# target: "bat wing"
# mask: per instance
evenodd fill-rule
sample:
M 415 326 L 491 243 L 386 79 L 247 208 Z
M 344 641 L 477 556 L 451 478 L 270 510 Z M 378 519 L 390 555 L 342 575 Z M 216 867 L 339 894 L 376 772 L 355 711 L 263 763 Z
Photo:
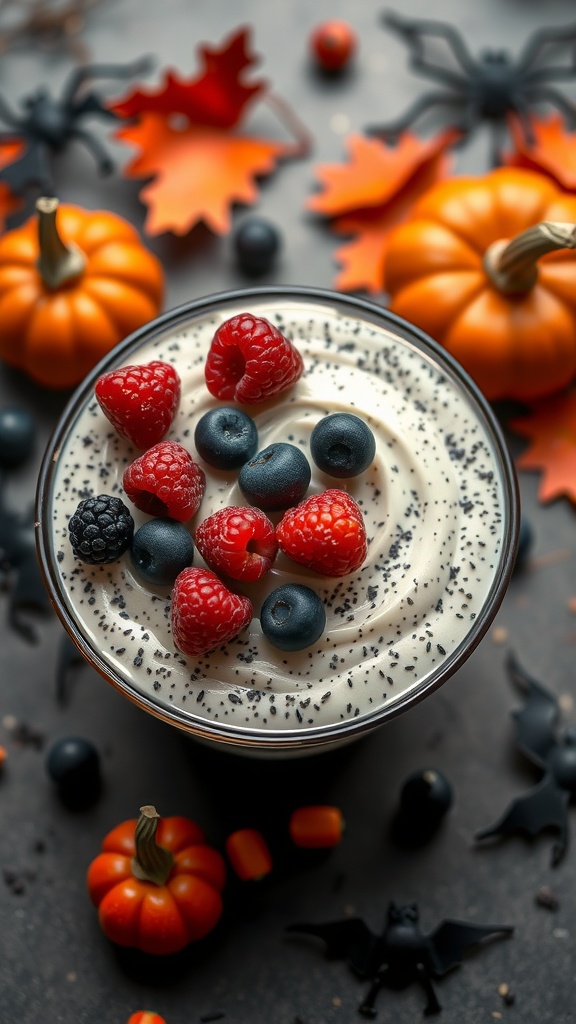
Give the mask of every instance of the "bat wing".
M 514 655 L 510 654 L 507 660 L 507 670 L 512 680 L 526 696 L 524 707 L 512 712 L 517 724 L 517 744 L 524 754 L 538 766 L 545 767 L 549 753 L 556 745 L 555 730 L 559 715 L 559 708 L 556 698 L 526 672 Z
M 523 832 L 532 838 L 546 828 L 556 828 L 564 832 L 567 826 L 567 814 L 570 795 L 568 791 L 560 789 L 551 775 L 544 777 L 542 781 L 523 795 L 515 799 L 499 820 L 492 826 L 477 833 L 475 838 L 479 840 L 491 837 L 510 835 L 515 832 Z
M 289 925 L 286 930 L 291 933 L 296 933 L 313 936 L 320 939 L 324 942 L 326 956 L 332 959 L 341 959 L 347 961 L 356 972 L 363 976 L 371 973 L 372 963 L 372 953 L 378 940 L 361 918 L 350 918 L 332 922 L 315 924 L 311 923 L 300 923 Z
M 464 955 L 469 948 L 493 937 L 512 934 L 513 930 L 512 926 L 490 925 L 478 925 L 451 919 L 446 919 L 426 939 L 429 951 L 431 967 L 436 977 L 441 977 L 449 971 L 462 963 Z

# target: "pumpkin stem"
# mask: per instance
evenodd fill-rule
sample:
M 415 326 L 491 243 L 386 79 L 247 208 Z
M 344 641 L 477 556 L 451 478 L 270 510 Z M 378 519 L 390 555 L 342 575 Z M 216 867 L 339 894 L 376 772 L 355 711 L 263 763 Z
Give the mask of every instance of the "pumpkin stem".
M 173 867 L 174 859 L 172 852 L 156 844 L 156 835 L 160 817 L 154 806 L 146 805 L 140 808 L 140 816 L 135 827 L 135 837 L 136 853 L 132 861 L 132 871 L 135 877 L 144 881 L 149 881 L 161 886 L 165 884 Z
M 59 235 L 56 222 L 56 213 L 58 206 L 58 199 L 51 197 L 40 197 L 35 204 L 38 217 L 39 258 L 36 266 L 44 284 L 49 290 L 56 290 L 77 278 L 83 273 L 86 263 L 86 257 L 74 243 L 65 244 Z
M 503 240 L 493 243 L 486 252 L 484 258 L 484 269 L 491 281 L 498 290 L 506 294 L 521 293 L 530 290 L 536 282 L 538 273 L 536 263 L 539 258 L 547 253 L 561 249 L 576 249 L 576 224 L 559 222 L 543 221 L 531 227 L 510 241 Z

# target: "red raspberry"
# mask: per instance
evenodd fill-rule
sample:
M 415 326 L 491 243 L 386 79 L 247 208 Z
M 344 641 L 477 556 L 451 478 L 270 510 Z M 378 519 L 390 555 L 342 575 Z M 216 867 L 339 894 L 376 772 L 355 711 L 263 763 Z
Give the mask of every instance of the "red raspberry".
M 256 507 L 231 506 L 220 509 L 201 523 L 196 532 L 195 539 L 198 550 L 208 565 L 217 572 L 222 572 L 236 580 L 251 582 L 259 579 L 270 569 L 278 549 L 274 527 L 265 514 Z
M 294 561 L 304 565 L 323 575 L 337 577 L 346 575 L 357 570 L 366 558 L 367 544 L 364 522 L 360 508 L 350 495 L 339 489 L 329 489 L 318 495 L 314 495 L 287 511 L 276 528 L 276 535 L 280 549 Z
M 173 639 L 177 648 L 185 654 L 194 656 L 206 654 L 230 640 L 248 625 L 253 613 L 251 601 L 247 597 L 235 594 L 228 589 L 211 570 L 199 568 L 186 568 L 176 578 L 172 594 L 171 617 Z
M 193 460 L 189 452 L 179 443 L 172 441 L 164 441 L 152 447 L 127 467 L 123 477 L 123 487 L 128 497 L 139 510 L 153 517 L 167 517 L 183 522 L 189 520 L 199 508 L 205 489 L 205 473 Z
M 119 434 L 141 449 L 146 449 L 162 440 L 169 430 L 179 405 L 181 388 L 179 375 L 171 364 L 158 361 L 153 361 L 144 365 L 131 365 L 105 373 L 96 381 L 95 396 L 104 413 Z
M 245 313 L 232 317 L 220 326 L 214 335 L 205 365 L 205 378 L 208 389 L 212 395 L 221 400 L 234 400 L 247 404 L 257 404 L 287 389 L 299 379 L 303 371 L 303 361 L 299 352 L 287 338 L 264 318 Z

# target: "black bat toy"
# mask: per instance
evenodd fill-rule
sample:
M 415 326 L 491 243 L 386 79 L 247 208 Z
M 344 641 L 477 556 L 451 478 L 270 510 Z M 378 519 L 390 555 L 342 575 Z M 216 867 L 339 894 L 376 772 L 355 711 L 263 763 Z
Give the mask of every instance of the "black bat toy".
M 551 861 L 553 866 L 558 866 L 568 847 L 568 808 L 572 797 L 576 796 L 576 729 L 572 727 L 557 735 L 559 708 L 557 698 L 527 674 L 514 655 L 510 654 L 507 660 L 507 669 L 512 680 L 526 696 L 524 707 L 511 712 L 517 723 L 517 744 L 522 753 L 544 772 L 540 782 L 514 801 L 494 825 L 476 833 L 476 840 L 506 836 L 519 831 L 533 837 L 545 829 L 552 829 L 558 831 L 558 837 L 553 846 Z
M 351 969 L 360 977 L 370 981 L 370 987 L 359 1008 L 360 1015 L 372 1018 L 376 1016 L 375 1002 L 381 988 L 401 990 L 416 982 L 424 989 L 427 999 L 423 1012 L 426 1016 L 440 1013 L 441 1007 L 432 983 L 462 963 L 464 953 L 472 946 L 499 934 L 512 934 L 513 928 L 509 926 L 481 925 L 450 919 L 443 920 L 430 935 L 423 933 L 419 926 L 419 911 L 415 904 L 400 906 L 391 901 L 388 908 L 386 925 L 381 935 L 374 934 L 360 917 L 319 924 L 296 924 L 288 926 L 288 931 L 314 936 L 324 941 L 328 958 L 346 960 Z

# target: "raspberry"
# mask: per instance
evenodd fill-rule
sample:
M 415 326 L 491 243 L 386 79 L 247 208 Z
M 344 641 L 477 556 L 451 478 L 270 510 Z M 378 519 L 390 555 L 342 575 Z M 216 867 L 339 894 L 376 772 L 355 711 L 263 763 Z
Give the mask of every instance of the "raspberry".
M 196 531 L 195 540 L 197 548 L 208 565 L 217 572 L 222 572 L 236 580 L 251 582 L 261 578 L 270 568 L 278 550 L 274 527 L 264 513 L 256 508 L 240 506 L 230 506 L 219 510 L 202 522 Z
M 105 494 L 91 497 L 80 502 L 75 512 L 70 519 L 68 525 L 69 536 L 74 556 L 89 564 L 108 564 L 118 559 L 130 546 L 134 530 L 134 521 L 127 507 L 119 497 Z
M 328 489 L 320 494 L 312 496 L 286 512 L 276 529 L 276 535 L 280 549 L 294 561 L 304 565 L 323 575 L 337 577 L 346 575 L 358 569 L 366 558 L 367 542 L 362 513 L 356 502 L 344 491 L 337 489 Z
M 95 396 L 104 413 L 119 434 L 140 449 L 146 449 L 159 442 L 165 437 L 172 423 L 179 405 L 181 385 L 179 376 L 171 364 L 154 361 L 144 365 L 131 365 L 111 371 L 98 378 L 95 387 Z
M 251 404 L 262 402 L 284 391 L 299 379 L 303 371 L 303 360 L 297 349 L 280 331 L 265 319 L 248 313 L 243 313 L 229 319 L 216 331 L 206 360 L 205 371 L 206 384 L 211 394 L 222 400 L 235 400 L 242 403 Z
M 165 441 L 152 447 L 127 467 L 123 477 L 123 486 L 128 497 L 139 510 L 149 515 L 160 518 L 167 517 L 183 522 L 189 520 L 199 508 L 205 489 L 205 475 L 202 469 L 195 463 L 187 450 L 177 442 Z
M 176 579 L 172 594 L 171 614 L 172 634 L 176 646 L 183 654 L 195 656 L 206 654 L 232 639 L 249 624 L 252 617 L 252 604 L 248 597 L 232 593 L 211 570 L 199 568 L 185 568 Z

